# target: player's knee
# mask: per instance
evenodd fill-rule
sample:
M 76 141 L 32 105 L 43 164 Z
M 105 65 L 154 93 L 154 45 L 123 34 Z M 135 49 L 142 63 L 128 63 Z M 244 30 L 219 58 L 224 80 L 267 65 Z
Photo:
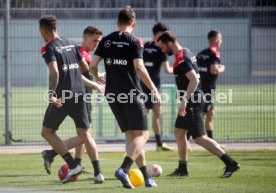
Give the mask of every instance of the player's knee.
M 175 127 L 174 131 L 174 135 L 176 139 L 177 140 L 181 139 L 181 130 L 180 129 L 176 129 Z
M 78 133 L 78 135 L 82 140 L 88 138 L 89 134 L 90 134 L 88 129 L 77 129 Z
M 162 114 L 162 108 L 160 104 L 159 106 L 155 106 L 153 111 L 154 115 L 156 118 L 160 118 Z M 156 103 L 155 105 L 157 105 Z
M 143 138 L 146 143 L 149 139 L 149 132 L 147 131 L 142 131 L 142 135 L 141 135 Z M 138 136 L 140 136 L 139 133 Z
M 143 133 L 145 141 L 148 141 L 149 139 L 149 132 L 144 132 L 144 135 Z
M 41 132 L 41 136 L 45 139 L 46 138 L 46 134 L 44 130 L 42 128 Z
M 195 143 L 201 146 L 202 146 L 204 140 L 202 136 L 201 137 L 197 137 L 193 139 Z
M 55 130 L 44 127 L 43 127 L 41 131 L 41 136 L 46 139 L 47 138 L 52 135 L 55 134 Z

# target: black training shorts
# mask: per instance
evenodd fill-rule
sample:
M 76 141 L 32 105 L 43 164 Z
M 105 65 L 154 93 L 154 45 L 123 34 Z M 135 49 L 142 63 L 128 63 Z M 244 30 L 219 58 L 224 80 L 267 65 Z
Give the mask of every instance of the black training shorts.
M 148 130 L 147 125 L 147 112 L 144 104 L 143 101 L 139 101 L 134 97 L 133 101 L 131 104 L 130 102 L 126 103 L 121 103 L 117 101 L 113 102 L 114 103 L 109 102 L 109 105 L 120 127 L 122 132 L 125 132 L 131 130 Z
M 187 104 L 186 111 L 186 115 L 183 117 L 182 117 L 178 115 L 176 120 L 175 123 L 175 128 L 188 130 L 190 134 L 193 138 L 194 139 L 201 136 L 205 135 L 204 125 L 203 120 L 203 108 L 204 104 L 203 102 L 199 103 L 191 103 L 191 102 Z
M 146 109 L 150 110 L 151 109 L 152 109 L 155 104 L 154 101 L 156 99 L 153 98 L 152 100 L 152 94 L 151 96 L 150 92 L 146 93 L 144 93 L 145 102 L 144 102 Z
M 205 98 L 204 103 L 205 103 L 204 105 L 203 112 L 206 113 L 209 111 L 214 110 L 214 96 L 215 98 L 214 93 L 212 97 L 211 92 L 210 90 L 210 92 L 208 91 L 209 92 L 204 92 L 204 98 L 205 96 L 204 100 Z
M 141 87 L 143 88 L 143 92 L 145 101 L 144 103 L 146 108 L 147 109 L 149 110 L 153 108 L 153 107 L 156 103 L 153 101 L 155 100 L 154 96 L 154 92 L 150 92 L 152 91 L 150 90 L 145 86 Z M 159 92 L 160 92 L 159 86 L 157 85 L 156 85 Z
M 89 120 L 88 119 L 87 108 L 86 104 L 83 100 L 82 96 L 75 100 L 75 98 L 69 99 L 66 100 L 63 104 L 61 108 L 58 108 L 51 103 L 49 104 L 44 116 L 43 126 L 51 129 L 58 130 L 59 126 L 63 121 L 66 117 L 68 115 L 74 120 L 76 128 L 83 128 L 85 129 L 90 128 Z
M 86 108 L 88 116 L 88 120 L 91 125 L 92 122 L 91 116 L 92 108 L 91 102 L 86 102 Z

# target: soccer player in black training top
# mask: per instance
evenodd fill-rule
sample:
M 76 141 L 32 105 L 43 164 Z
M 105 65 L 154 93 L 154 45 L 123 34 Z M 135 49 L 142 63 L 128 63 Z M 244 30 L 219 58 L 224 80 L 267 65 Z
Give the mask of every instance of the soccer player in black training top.
M 94 160 L 98 155 L 95 142 L 92 137 L 85 103 L 83 99 L 84 91 L 84 87 L 83 80 L 88 80 L 81 75 L 80 68 L 88 70 L 88 65 L 83 57 L 80 53 L 78 48 L 75 43 L 59 36 L 56 29 L 56 17 L 51 15 L 47 16 L 42 16 L 39 21 L 39 29 L 42 36 L 46 43 L 41 49 L 41 53 L 49 69 L 49 99 L 50 103 L 45 113 L 41 134 L 55 150 L 65 161 L 69 166 L 70 169 L 66 177 L 62 182 L 63 183 L 70 182 L 72 178 L 82 172 L 82 168 L 76 162 L 68 151 L 66 144 L 62 141 L 56 133 L 59 126 L 68 115 L 74 120 L 78 134 L 75 138 L 75 146 L 84 143 L 88 154 L 93 164 L 97 169 L 96 175 L 100 174 L 99 160 Z M 70 98 L 63 93 L 70 92 L 74 96 Z
M 154 36 L 152 41 L 145 43 L 144 48 L 143 57 L 145 66 L 148 72 L 151 79 L 159 91 L 160 87 L 160 71 L 162 65 L 164 70 L 167 74 L 173 74 L 173 69 L 169 65 L 169 63 L 166 56 L 157 45 L 157 40 L 160 35 L 165 31 L 169 29 L 167 25 L 162 23 L 157 23 L 153 26 L 152 31 Z M 148 111 L 151 109 L 153 113 L 152 118 L 152 126 L 155 136 L 157 147 L 157 151 L 163 151 L 161 150 L 168 151 L 173 150 L 173 148 L 162 142 L 161 138 L 161 134 L 160 119 L 162 112 L 162 106 L 159 104 L 153 103 L 152 100 L 148 100 L 144 103 Z M 145 84 L 141 81 L 141 85 L 143 92 L 147 95 L 147 99 L 151 97 L 150 94 L 151 92 Z
M 100 41 L 102 36 L 102 32 L 98 29 L 97 28 L 92 26 L 89 26 L 84 29 L 83 34 L 83 41 L 81 46 L 77 46 L 80 52 L 85 59 L 85 61 L 89 64 L 91 61 L 91 57 L 89 54 L 90 51 L 94 51 L 95 49 L 98 45 Z M 42 156 L 44 160 L 44 163 L 45 169 L 48 174 L 51 174 L 51 165 L 54 160 L 54 158 L 57 154 L 57 152 L 53 149 L 51 150 L 45 150 L 42 152 Z M 98 172 L 97 166 L 98 154 L 95 154 L 96 157 L 93 158 L 93 166 L 95 167 L 94 171 L 95 175 L 95 183 L 101 183 L 105 180 L 102 174 Z M 84 144 L 81 144 L 74 149 L 76 149 L 75 154 L 75 160 L 79 166 L 80 164 L 81 166 L 81 162 L 85 149 Z M 89 96 L 87 96 L 86 107 L 87 107 L 88 119 L 91 127 L 91 110 L 92 108 L 90 99 L 89 101 Z M 75 138 L 71 138 L 63 142 L 67 145 L 68 150 L 69 149 L 73 148 L 75 144 Z M 100 92 L 102 93 L 104 89 L 102 86 L 94 82 L 90 82 L 94 84 L 94 88 Z M 90 71 L 84 71 L 86 72 L 82 73 L 88 80 L 92 81 L 93 79 L 92 75 L 88 72 Z M 85 88 L 85 93 L 92 95 L 92 88 L 87 86 Z M 82 173 L 89 173 L 88 171 L 83 168 L 81 169 L 83 169 Z
M 222 37 L 221 33 L 217 30 L 211 30 L 208 34 L 207 38 L 208 38 L 209 47 L 201 51 L 197 56 L 197 62 L 199 67 L 200 79 L 201 84 L 203 93 L 206 95 L 207 102 L 206 100 L 205 103 L 204 110 L 203 110 L 205 118 L 205 129 L 207 133 L 208 137 L 213 138 L 214 120 L 215 116 L 214 105 L 213 101 L 215 96 L 216 82 L 218 75 L 219 74 L 224 72 L 225 66 L 221 64 L 220 53 L 217 49 L 220 48 L 222 41 Z
M 139 100 L 138 95 L 142 95 L 142 91 L 140 85 L 138 77 L 146 84 L 151 91 L 152 89 L 157 103 L 160 103 L 160 96 L 158 91 L 151 80 L 143 63 L 143 42 L 135 36 L 131 34 L 135 26 L 135 12 L 130 8 L 125 8 L 119 12 L 117 24 L 118 26 L 118 30 L 108 35 L 102 39 L 97 48 L 90 64 L 91 70 L 98 81 L 102 81 L 102 77 L 99 77 L 97 69 L 98 64 L 103 58 L 106 71 L 106 98 L 110 106 L 112 111 L 116 118 L 122 132 L 124 132 L 127 140 L 126 149 L 127 154 L 120 168 L 116 169 L 115 176 L 122 182 L 123 187 L 131 189 L 134 188 L 129 179 L 128 172 L 134 161 L 136 162 L 144 177 L 146 187 L 153 187 L 157 186 L 154 181 L 148 173 L 146 166 L 146 162 L 144 150 L 144 146 L 148 139 L 149 135 L 147 127 L 147 113 L 143 101 Z M 121 99 L 123 95 L 124 100 Z
M 163 52 L 169 55 L 175 55 L 175 59 L 173 67 L 176 85 L 178 90 L 181 103 L 178 109 L 178 116 L 175 123 L 174 133 L 178 147 L 179 157 L 179 164 L 177 169 L 167 176 L 188 176 L 187 163 L 188 154 L 187 145 L 186 132 L 189 131 L 195 142 L 219 158 L 225 163 L 226 167 L 224 174 L 220 177 L 225 178 L 231 177 L 232 173 L 239 169 L 239 164 L 234 160 L 221 148 L 217 142 L 205 135 L 203 120 L 203 94 L 200 88 L 198 70 L 196 58 L 189 49 L 181 47 L 175 36 L 172 32 L 165 32 L 159 37 L 158 41 L 159 45 Z

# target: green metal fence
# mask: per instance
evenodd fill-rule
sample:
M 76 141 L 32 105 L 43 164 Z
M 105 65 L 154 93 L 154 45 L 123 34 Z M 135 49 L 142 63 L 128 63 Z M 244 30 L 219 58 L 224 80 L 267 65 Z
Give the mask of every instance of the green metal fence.
M 226 67 L 226 72 L 219 76 L 217 94 L 224 93 L 231 98 L 231 102 L 215 104 L 216 114 L 214 135 L 217 140 L 225 142 L 246 142 L 254 145 L 258 142 L 276 142 L 276 88 L 275 84 L 276 76 L 276 21 L 276 1 L 225 1 L 221 0 L 213 1 L 189 0 L 181 1 L 173 0 L 169 2 L 160 0 L 152 1 L 129 1 L 125 0 L 115 1 L 86 0 L 78 1 L 54 1 L 23 1 L 15 0 L 11 3 L 9 24 L 6 23 L 6 7 L 4 1 L 0 1 L 0 45 L 0 55 L 5 56 L 0 59 L 0 93 L 4 96 L 0 98 L 0 144 L 6 144 L 7 128 L 5 97 L 6 73 L 7 61 L 5 57 L 9 52 L 10 57 L 10 92 L 10 133 L 9 137 L 11 144 L 44 144 L 45 142 L 40 135 L 43 116 L 47 103 L 42 99 L 47 87 L 47 68 L 40 54 L 39 50 L 43 43 L 38 30 L 38 20 L 41 15 L 48 14 L 55 14 L 58 19 L 58 30 L 61 35 L 80 43 L 82 38 L 82 30 L 88 25 L 94 25 L 101 29 L 105 36 L 116 29 L 116 17 L 118 12 L 123 6 L 130 5 L 137 11 L 137 26 L 134 33 L 146 41 L 152 39 L 151 28 L 157 19 L 170 25 L 171 31 L 175 32 L 182 45 L 191 49 L 195 54 L 207 47 L 206 35 L 210 29 L 216 28 L 221 30 L 223 37 L 223 44 L 221 50 L 222 60 Z M 93 108 L 92 117 L 93 134 L 98 142 L 110 142 L 124 139 L 106 102 L 100 103 L 102 97 L 97 98 L 92 104 Z M 163 71 L 161 75 L 162 85 L 161 91 L 169 96 L 169 101 L 163 104 L 163 115 L 162 119 L 163 139 L 173 141 L 173 129 L 175 118 L 177 114 L 177 102 L 175 98 L 175 89 L 173 76 L 165 75 Z M 68 118 L 62 125 L 58 132 L 64 139 L 75 135 L 74 123 Z M 9 51 L 4 45 L 7 37 L 9 41 Z M 9 35 L 3 33 L 9 25 Z M 149 124 L 150 132 L 153 132 Z M 170 58 L 171 63 L 174 58 Z

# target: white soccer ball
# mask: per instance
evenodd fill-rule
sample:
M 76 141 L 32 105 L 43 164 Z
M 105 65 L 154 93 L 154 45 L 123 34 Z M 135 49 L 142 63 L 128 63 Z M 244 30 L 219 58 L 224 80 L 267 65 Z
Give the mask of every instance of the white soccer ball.
M 149 168 L 149 174 L 153 177 L 159 177 L 162 173 L 163 169 L 162 168 L 159 164 L 151 164 Z

